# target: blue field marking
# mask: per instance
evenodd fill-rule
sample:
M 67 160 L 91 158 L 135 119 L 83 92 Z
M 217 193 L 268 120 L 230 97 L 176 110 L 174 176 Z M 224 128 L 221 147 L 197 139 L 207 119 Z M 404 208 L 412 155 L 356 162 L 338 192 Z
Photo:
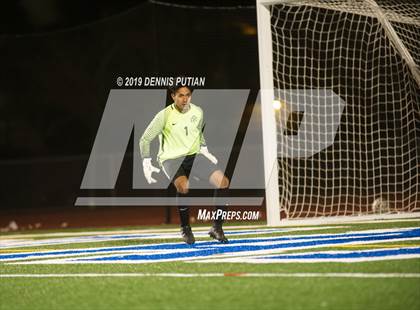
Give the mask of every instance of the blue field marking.
M 54 263 L 111 263 L 115 262 L 122 263 L 161 262 L 176 260 L 190 260 L 196 258 L 205 258 L 220 254 L 233 255 L 240 254 L 246 252 L 258 254 L 262 251 L 267 255 L 270 251 L 274 254 L 282 250 L 301 249 L 320 247 L 325 247 L 346 244 L 362 244 L 372 242 L 392 242 L 400 240 L 408 240 L 416 238 L 420 239 L 420 228 L 405 229 L 385 231 L 381 230 L 377 231 L 345 233 L 336 234 L 316 235 L 287 236 L 266 238 L 233 239 L 227 244 L 221 244 L 215 241 L 205 242 L 198 242 L 193 246 L 182 243 L 170 243 L 134 246 L 114 247 L 91 249 L 68 250 L 32 253 L 25 253 L 0 255 L 0 259 L 7 260 L 15 259 L 46 258 L 53 258 Z M 73 255 L 91 255 L 94 254 L 102 254 L 101 256 L 91 257 L 75 257 L 56 259 L 60 256 Z M 45 263 L 53 262 L 50 260 L 46 260 Z
M 388 248 L 346 251 L 348 250 L 340 250 L 316 252 L 309 252 L 293 254 L 260 255 L 229 257 L 209 258 L 207 259 L 196 261 L 202 263 L 250 263 L 254 264 L 293 263 L 325 263 L 329 262 L 340 263 L 345 263 L 364 262 L 384 260 L 396 260 L 420 258 L 420 246 L 410 246 L 412 247 Z
M 327 234 L 293 235 L 287 236 L 258 238 L 236 239 L 231 239 L 228 246 L 232 252 L 237 251 L 249 251 L 261 249 L 279 248 L 304 247 L 318 246 L 336 242 L 336 239 L 342 238 L 341 242 L 353 242 L 357 238 L 366 238 L 359 241 L 394 239 L 394 237 L 403 238 L 419 237 L 420 232 L 420 228 L 384 231 L 357 232 L 349 233 Z M 172 250 L 195 249 L 199 250 L 206 247 L 212 248 L 216 246 L 216 252 L 219 245 L 216 241 L 201 241 L 192 246 L 184 243 L 168 243 L 145 245 L 106 247 L 97 248 L 77 249 L 46 251 L 37 251 L 20 253 L 0 254 L 0 261 L 48 257 L 69 256 L 77 255 L 106 254 L 118 252 L 136 252 L 144 250 Z M 249 244 L 261 243 L 268 242 L 273 243 L 263 247 Z M 277 242 L 286 242 L 283 244 L 274 244 Z M 300 241 L 310 240 L 305 242 Z M 237 245 L 237 247 L 231 247 Z
M 348 251 L 334 252 L 319 252 L 313 253 L 291 254 L 285 254 L 273 256 L 258 257 L 257 259 L 284 260 L 294 260 L 298 261 L 303 259 L 304 260 L 310 259 L 323 260 L 340 260 L 344 259 L 365 258 L 384 257 L 388 256 L 403 255 L 410 255 L 415 254 L 420 255 L 420 247 L 410 247 L 408 248 L 387 249 L 367 250 Z
M 131 240 L 140 239 L 138 240 L 151 239 L 179 239 L 179 232 L 169 232 L 167 233 L 157 233 L 135 234 L 95 235 L 60 238 L 33 240 L 9 240 L 5 242 L 0 239 L 0 249 L 5 249 L 37 246 L 56 245 L 78 243 L 105 242 L 112 241 Z M 242 235 L 265 234 L 286 232 L 296 230 L 289 228 L 280 229 L 276 228 L 272 228 L 270 229 L 259 229 L 251 230 L 253 229 L 225 231 L 225 235 Z M 199 231 L 194 233 L 196 237 L 208 237 L 208 231 Z
M 243 240 L 233 240 L 229 245 L 213 244 L 206 246 L 200 243 L 195 246 L 195 251 L 189 252 L 177 252 L 157 254 L 144 254 L 113 255 L 94 258 L 76 258 L 72 261 L 94 262 L 119 261 L 152 261 L 175 260 L 186 258 L 190 258 L 205 257 L 222 254 L 228 254 L 246 252 L 253 252 L 265 250 L 271 250 L 301 248 L 309 248 L 318 246 L 330 246 L 358 242 L 381 241 L 387 240 L 389 241 L 394 240 L 420 237 L 420 229 L 411 230 L 383 235 L 379 234 L 374 234 L 367 236 L 359 236 L 350 238 L 341 236 L 332 239 L 324 238 L 317 240 L 304 241 L 291 243 L 275 243 L 264 245 L 243 244 Z M 276 238 L 277 240 L 270 239 L 271 242 L 275 241 L 284 240 L 284 238 Z M 248 243 L 255 243 L 255 240 L 248 240 Z M 264 242 L 259 239 L 258 242 Z M 291 237 L 286 240 L 291 240 Z
M 288 241 L 311 240 L 307 242 L 295 242 L 278 245 L 272 244 L 262 248 L 268 248 L 312 246 L 323 244 L 361 241 L 380 240 L 400 238 L 404 238 L 419 237 L 420 228 L 408 230 L 396 230 L 383 232 L 355 233 L 328 234 L 320 235 L 288 236 L 263 238 L 239 239 L 234 239 L 230 241 L 229 246 L 237 244 L 239 245 L 244 244 L 243 246 L 232 248 L 233 252 L 236 249 L 257 249 L 259 246 L 250 246 L 249 243 L 277 242 Z M 41 252 L 37 251 L 25 253 L 7 254 L 0 255 L 0 260 L 5 260 L 36 257 L 72 255 L 109 253 L 122 251 L 157 250 L 166 250 L 189 249 L 194 248 L 199 249 L 207 246 L 214 247 L 217 242 L 211 241 L 205 241 L 203 242 L 198 242 L 193 246 L 182 243 L 169 243 L 146 245 L 109 247 L 72 250 L 45 251 Z M 336 238 L 344 238 L 337 241 Z M 354 239 L 356 238 L 364 238 L 362 239 Z

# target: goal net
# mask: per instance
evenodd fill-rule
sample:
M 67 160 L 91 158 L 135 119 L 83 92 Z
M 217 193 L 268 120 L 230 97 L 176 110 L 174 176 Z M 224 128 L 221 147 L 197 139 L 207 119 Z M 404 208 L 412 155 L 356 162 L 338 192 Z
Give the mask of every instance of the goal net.
M 257 0 L 259 36 L 267 36 L 264 41 L 259 38 L 260 64 L 264 62 L 263 49 L 271 49 L 271 71 L 261 67 L 260 77 L 270 76 L 272 83 L 262 82 L 262 89 L 268 86 L 274 88 L 273 99 L 277 104 L 274 110 L 276 123 L 279 203 L 282 218 L 295 218 L 407 213 L 420 212 L 420 6 L 417 1 L 389 0 L 385 1 L 361 0 L 266 1 Z M 339 119 L 332 141 L 320 151 L 306 156 L 284 156 L 284 149 L 290 147 L 291 138 L 300 136 L 300 147 L 304 148 L 312 143 L 311 134 L 299 135 L 299 131 L 317 127 L 322 111 L 335 114 L 322 120 Z M 320 101 L 303 99 L 319 92 L 313 90 L 329 90 L 343 102 L 343 110 L 315 109 L 307 106 Z M 298 112 L 290 94 L 291 90 L 305 93 L 304 97 L 294 96 L 305 107 Z M 263 9 L 267 11 L 270 31 L 264 32 L 264 13 Z

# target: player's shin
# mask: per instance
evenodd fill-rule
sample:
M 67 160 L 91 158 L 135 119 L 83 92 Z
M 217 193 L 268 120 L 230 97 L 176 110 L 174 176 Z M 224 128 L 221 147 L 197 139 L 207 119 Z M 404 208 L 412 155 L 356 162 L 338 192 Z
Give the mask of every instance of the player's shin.
M 222 227 L 224 220 L 228 208 L 227 204 L 219 204 L 215 206 L 216 210 L 216 218 L 214 221 L 214 226 Z M 218 197 L 221 198 L 226 197 L 228 193 L 228 189 L 227 188 L 225 189 L 215 189 L 214 192 L 214 197 L 213 195 L 215 202 Z
M 227 243 L 229 241 L 228 240 L 225 236 L 222 227 L 227 210 L 227 205 L 225 204 L 219 204 L 217 205 L 216 206 L 216 217 L 214 221 L 214 223 L 209 232 L 210 237 L 219 241 L 223 243 Z M 214 200 L 216 200 L 218 196 L 219 197 L 226 197 L 227 195 L 227 189 L 216 189 L 214 192 Z
M 176 197 L 176 201 L 178 208 L 180 218 L 180 222 L 181 226 L 189 226 L 189 207 L 187 206 L 181 205 L 180 201 L 180 197 L 181 198 L 188 196 L 185 194 L 177 193 Z
M 188 244 L 194 244 L 195 242 L 195 238 L 192 232 L 191 228 L 189 224 L 189 208 L 186 206 L 181 205 L 179 202 L 179 198 L 185 197 L 186 195 L 179 193 L 178 192 L 176 197 L 179 213 L 180 218 L 181 230 L 182 239 Z

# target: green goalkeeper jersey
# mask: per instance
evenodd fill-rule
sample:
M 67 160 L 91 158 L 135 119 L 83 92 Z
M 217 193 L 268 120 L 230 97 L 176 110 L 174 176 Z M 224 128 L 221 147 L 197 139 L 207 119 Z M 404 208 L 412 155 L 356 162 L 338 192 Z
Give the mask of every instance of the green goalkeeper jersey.
M 140 139 L 139 145 L 142 158 L 150 157 L 150 144 L 152 140 L 159 136 L 159 144 L 158 161 L 160 164 L 167 159 L 173 159 L 198 153 L 200 149 L 201 145 L 205 145 L 205 140 L 203 134 L 204 123 L 203 118 L 203 110 L 190 102 L 190 109 L 184 113 L 179 112 L 174 103 L 162 110 L 156 115 L 148 126 Z

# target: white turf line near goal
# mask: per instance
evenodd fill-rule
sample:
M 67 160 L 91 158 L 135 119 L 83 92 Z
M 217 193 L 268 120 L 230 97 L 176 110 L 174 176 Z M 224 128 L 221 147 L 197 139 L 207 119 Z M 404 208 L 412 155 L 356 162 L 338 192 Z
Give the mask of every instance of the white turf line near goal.
M 257 0 L 258 35 L 266 194 L 267 222 L 269 226 L 281 225 L 288 221 L 313 219 L 320 222 L 350 218 L 366 219 L 402 217 L 415 217 L 420 215 L 420 98 L 420 5 L 414 0 L 283 0 L 279 1 Z M 309 148 L 316 136 L 309 129 L 322 128 L 321 117 L 308 107 L 321 98 L 312 98 L 318 89 L 330 90 L 345 103 L 341 114 L 330 115 L 331 119 L 338 118 L 339 124 L 330 145 L 310 156 L 298 158 L 279 156 L 292 147 L 291 141 L 299 136 L 308 137 L 299 144 Z M 306 91 L 303 102 L 291 102 L 300 97 L 287 95 L 291 91 Z M 309 130 L 305 135 L 299 135 L 303 122 Z M 295 111 L 296 105 L 307 107 L 306 111 Z M 277 100 L 277 108 L 272 107 Z

